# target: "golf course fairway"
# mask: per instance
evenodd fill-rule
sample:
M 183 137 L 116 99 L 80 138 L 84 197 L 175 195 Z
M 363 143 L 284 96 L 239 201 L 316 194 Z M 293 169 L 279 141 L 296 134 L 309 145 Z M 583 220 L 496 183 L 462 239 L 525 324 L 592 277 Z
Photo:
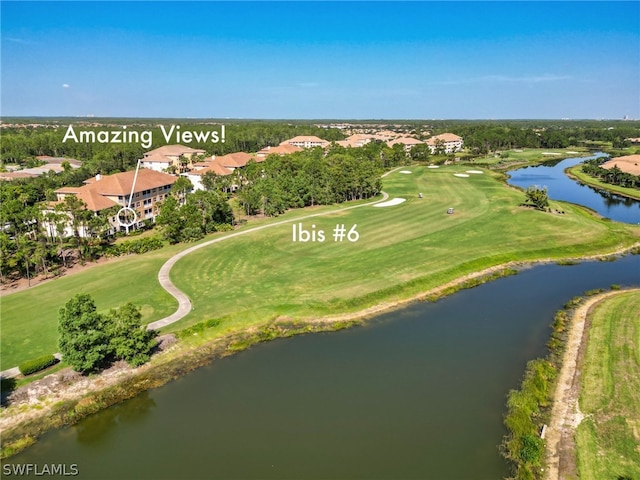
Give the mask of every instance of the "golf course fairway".
M 278 225 L 202 248 L 177 262 L 171 272 L 172 282 L 189 296 L 194 308 L 186 318 L 162 330 L 175 331 L 203 320 L 224 318 L 215 329 L 215 336 L 259 325 L 277 318 L 304 319 L 355 312 L 374 305 L 408 298 L 467 274 L 512 261 L 553 260 L 601 254 L 622 250 L 640 241 L 640 227 L 599 219 L 581 207 L 559 202 L 551 202 L 552 209 L 563 210 L 564 214 L 549 213 L 521 207 L 525 194 L 500 182 L 498 175 L 489 171 L 464 177 L 453 176 L 469 169 L 462 166 L 449 166 L 436 169 L 415 166 L 402 168 L 411 174 L 394 171 L 382 180 L 390 201 L 400 197 L 407 201 L 379 209 L 369 205 L 334 213 L 352 203 L 292 211 L 273 219 L 251 220 L 243 229 L 324 212 L 322 216 Z M 57 316 L 59 308 L 76 293 L 91 292 L 99 310 L 108 310 L 130 301 L 142 307 L 144 322 L 155 321 L 175 311 L 176 303 L 158 284 L 157 272 L 168 257 L 192 245 L 176 245 L 148 254 L 122 259 L 2 297 L 2 336 L 3 368 L 17 365 L 21 361 L 57 351 Z M 333 229 L 343 224 L 347 234 L 352 228 L 358 233 L 357 241 L 334 241 Z M 316 241 L 293 241 L 293 227 L 316 233 Z M 324 232 L 324 241 L 319 241 L 319 231 Z

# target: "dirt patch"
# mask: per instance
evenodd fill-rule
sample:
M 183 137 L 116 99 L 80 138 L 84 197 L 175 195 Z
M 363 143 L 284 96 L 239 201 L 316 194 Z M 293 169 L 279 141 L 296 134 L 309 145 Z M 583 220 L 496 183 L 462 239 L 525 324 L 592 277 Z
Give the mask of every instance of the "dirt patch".
M 74 371 L 69 367 L 18 388 L 6 396 L 5 403 L 10 406 L 12 410 L 18 410 L 25 406 L 41 405 L 49 406 L 56 402 L 78 398 L 94 390 L 116 384 L 120 378 L 131 373 L 136 370 L 123 361 L 119 361 L 97 375 L 86 376 Z M 3 414 L 0 420 L 0 430 L 40 415 L 39 409 L 30 410 L 22 408 L 23 412 L 15 416 Z M 178 341 L 172 333 L 157 337 L 158 343 L 155 348 L 156 352 L 166 351 Z

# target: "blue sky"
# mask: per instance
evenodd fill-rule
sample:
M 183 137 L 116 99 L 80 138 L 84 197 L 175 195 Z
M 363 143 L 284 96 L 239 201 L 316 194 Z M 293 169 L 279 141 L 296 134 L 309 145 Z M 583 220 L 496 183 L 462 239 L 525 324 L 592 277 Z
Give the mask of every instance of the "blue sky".
M 66 116 L 86 115 L 139 117 L 417 119 L 446 118 L 490 119 L 518 118 L 640 118 L 640 2 L 394 2 L 234 2 L 1 2 L 1 115 Z

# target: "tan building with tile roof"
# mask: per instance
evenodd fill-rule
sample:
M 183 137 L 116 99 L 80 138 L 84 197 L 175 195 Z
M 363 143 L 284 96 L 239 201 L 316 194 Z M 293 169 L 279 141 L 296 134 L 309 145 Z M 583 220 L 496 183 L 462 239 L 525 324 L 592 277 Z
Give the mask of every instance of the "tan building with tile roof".
M 346 148 L 349 147 L 354 148 L 358 148 L 370 142 L 374 139 L 374 135 L 360 134 L 353 134 L 344 140 L 336 141 L 335 143 Z
M 326 147 L 331 143 L 316 136 L 297 136 L 295 137 L 284 141 L 279 145 L 289 145 L 303 148 Z
M 166 145 L 155 149 L 145 153 L 143 157 L 140 161 L 142 167 L 160 172 L 166 171 L 171 168 L 181 170 L 182 166 L 180 161 L 181 157 L 185 158 L 188 162 L 187 166 L 191 167 L 195 158 L 206 154 L 205 150 L 193 148 L 177 144 L 178 145 Z
M 87 208 L 96 214 L 103 210 L 114 207 L 124 208 L 128 206 L 136 171 L 129 171 L 110 175 L 97 175 L 85 181 L 83 187 L 64 187 L 56 190 L 57 202 L 49 203 L 48 211 L 52 210 L 56 204 L 63 202 L 66 196 L 72 195 L 80 199 L 86 204 Z M 144 168 L 140 168 L 135 179 L 135 185 L 131 199 L 131 208 L 136 210 L 138 221 L 134 228 L 142 226 L 143 221 L 154 221 L 158 213 L 159 203 L 167 197 L 172 186 L 177 180 L 176 176 Z M 110 218 L 110 222 L 116 231 L 121 228 L 115 216 Z
M 401 137 L 391 140 L 387 141 L 387 146 L 392 147 L 397 144 L 400 144 L 404 146 L 406 152 L 408 152 L 416 145 L 425 143 L 415 138 L 409 137 Z
M 204 190 L 204 187 L 202 183 L 202 177 L 209 172 L 219 176 L 228 176 L 232 174 L 234 169 L 228 168 L 222 165 L 219 161 L 219 157 L 208 157 L 205 161 L 194 164 L 194 169 L 180 175 L 189 179 L 194 186 L 194 190 Z
M 226 168 L 233 170 L 237 168 L 243 167 L 251 160 L 257 161 L 255 154 L 251 154 L 243 152 L 237 152 L 215 157 L 215 162 Z
M 429 146 L 431 153 L 435 153 L 439 145 L 442 145 L 445 153 L 450 153 L 462 150 L 463 146 L 463 140 L 460 136 L 450 133 L 445 133 L 438 135 L 434 136 L 426 140 L 426 142 Z
M 256 153 L 257 158 L 264 158 L 269 155 L 273 154 L 282 156 L 301 151 L 303 150 L 303 148 L 287 144 L 281 144 L 278 146 L 267 146 Z

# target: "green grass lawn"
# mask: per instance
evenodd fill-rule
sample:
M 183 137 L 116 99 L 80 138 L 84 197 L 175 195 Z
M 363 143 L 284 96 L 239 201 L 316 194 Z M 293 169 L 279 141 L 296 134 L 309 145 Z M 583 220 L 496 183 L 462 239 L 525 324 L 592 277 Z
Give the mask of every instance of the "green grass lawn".
M 205 319 L 227 317 L 217 329 L 221 333 L 264 323 L 276 317 L 304 318 L 353 311 L 385 301 L 408 297 L 468 273 L 512 260 L 554 259 L 610 251 L 640 240 L 640 228 L 596 219 L 580 207 L 552 202 L 552 206 L 565 211 L 565 215 L 549 214 L 519 207 L 524 198 L 523 193 L 498 181 L 491 172 L 460 179 L 452 175 L 470 167 L 449 166 L 437 169 L 407 167 L 413 174 L 392 173 L 384 179 L 384 189 L 393 197 L 407 198 L 405 204 L 384 208 L 365 206 L 338 213 L 329 213 L 345 205 L 291 211 L 275 219 L 265 218 L 252 220 L 244 229 L 318 213 L 327 215 L 301 221 L 306 229 L 324 230 L 326 239 L 323 243 L 292 243 L 292 224 L 280 225 L 206 247 L 180 260 L 171 272 L 172 280 L 191 297 L 194 308 L 189 316 L 165 330 L 172 331 Z M 154 321 L 172 312 L 177 303 L 159 288 L 156 277 L 161 264 L 174 253 L 191 245 L 170 247 L 144 255 L 129 257 L 2 298 L 2 367 L 9 368 L 24 360 L 57 351 L 57 311 L 74 293 L 85 292 L 92 294 L 100 311 L 131 301 L 142 306 L 144 322 Z M 360 237 L 357 242 L 334 242 L 330 234 L 337 223 L 345 224 L 347 230 L 356 223 Z M 446 215 L 449 207 L 456 209 L 454 215 Z
M 174 312 L 178 303 L 161 288 L 157 280 L 157 274 L 162 264 L 174 254 L 194 244 L 171 246 L 142 255 L 122 257 L 104 265 L 94 266 L 80 273 L 62 277 L 24 291 L 10 294 L 0 298 L 0 349 L 1 355 L 0 370 L 16 366 L 23 361 L 58 351 L 57 315 L 60 308 L 76 293 L 91 293 L 99 311 L 107 311 L 129 301 L 141 307 L 144 322 L 148 323 L 162 318 Z M 256 219 L 244 229 L 279 220 L 331 210 L 337 207 L 326 206 L 293 211 L 277 219 L 264 218 Z M 204 241 L 214 237 L 209 235 Z
M 191 297 L 195 308 L 191 315 L 168 329 L 178 329 L 204 319 L 227 316 L 221 328 L 230 330 L 282 316 L 301 318 L 358 310 L 380 302 L 404 298 L 436 286 L 470 272 L 512 260 L 530 260 L 540 258 L 557 258 L 613 249 L 632 240 L 628 233 L 639 229 L 615 223 L 598 221 L 579 208 L 563 204 L 566 215 L 553 215 L 517 207 L 523 199 L 523 194 L 496 181 L 489 172 L 464 178 L 454 177 L 451 173 L 465 171 L 461 166 L 435 168 L 411 167 L 411 176 L 395 172 L 385 179 L 385 190 L 393 197 L 407 198 L 404 204 L 386 208 L 364 207 L 302 223 L 308 229 L 324 230 L 328 238 L 324 243 L 292 243 L 290 225 L 283 225 L 201 250 L 178 262 L 171 273 L 173 281 Z M 355 243 L 335 243 L 328 235 L 337 223 L 344 223 L 347 228 L 357 223 L 360 239 Z M 456 209 L 453 215 L 445 214 L 448 207 Z M 423 199 L 416 198 L 419 191 L 425 195 Z
M 595 187 L 623 195 L 632 198 L 640 200 L 640 190 L 635 188 L 625 187 L 609 184 L 592 177 L 583 172 L 582 165 L 576 165 L 568 170 L 570 175 L 572 175 L 582 182 Z
M 524 164 L 529 163 L 537 163 L 543 161 L 556 160 L 578 156 L 584 156 L 588 155 L 588 150 L 583 147 L 570 147 L 562 149 L 542 149 L 530 148 L 506 150 L 502 152 L 508 154 L 508 158 L 499 158 L 501 156 L 492 154 L 486 157 L 477 158 L 475 161 L 480 164 L 507 166 Z
M 576 438 L 579 475 L 582 480 L 619 479 L 640 479 L 640 292 L 627 292 L 607 299 L 597 307 L 592 316 L 583 368 L 580 407 L 586 417 L 577 429 Z

